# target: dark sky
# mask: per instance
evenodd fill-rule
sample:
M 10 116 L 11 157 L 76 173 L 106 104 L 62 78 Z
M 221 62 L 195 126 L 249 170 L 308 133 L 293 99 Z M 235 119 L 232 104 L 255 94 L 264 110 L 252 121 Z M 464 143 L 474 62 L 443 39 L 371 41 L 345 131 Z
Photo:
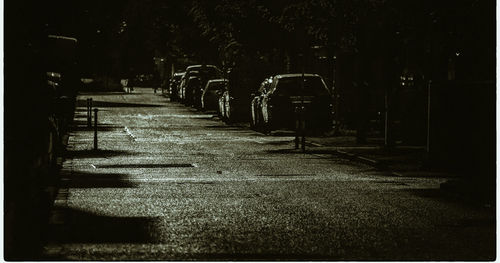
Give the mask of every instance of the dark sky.
M 256 4 L 267 6 L 274 17 L 272 24 L 262 18 L 262 14 L 253 14 L 258 10 L 246 7 L 248 1 L 191 1 L 172 0 L 168 1 L 150 0 L 91 0 L 83 1 L 53 0 L 49 1 L 5 0 L 5 50 L 7 54 L 23 41 L 31 42 L 39 36 L 50 34 L 71 36 L 78 38 L 84 59 L 96 58 L 103 59 L 122 54 L 121 64 L 149 65 L 155 50 L 166 53 L 178 49 L 177 56 L 184 55 L 215 53 L 210 59 L 218 59 L 217 48 L 232 40 L 227 37 L 228 33 L 238 41 L 256 49 L 271 48 L 288 34 L 284 28 L 288 27 L 287 23 L 300 23 L 304 21 L 313 23 L 308 36 L 314 39 L 315 29 L 327 29 L 332 31 L 317 31 L 329 34 L 330 44 L 339 45 L 341 41 L 350 39 L 350 28 L 334 19 L 335 14 L 322 13 L 315 9 L 311 9 L 312 14 L 306 21 L 295 16 L 286 16 L 286 14 L 300 14 L 303 7 L 311 8 L 313 1 L 252 1 Z M 385 6 L 384 12 L 401 16 L 379 14 L 391 24 L 385 28 L 389 35 L 397 31 L 403 31 L 398 35 L 408 39 L 397 40 L 404 44 L 424 40 L 429 31 L 424 27 L 430 20 L 437 23 L 430 28 L 438 34 L 431 35 L 435 40 L 450 46 L 446 41 L 451 41 L 460 49 L 468 48 L 476 53 L 484 49 L 477 46 L 489 48 L 489 53 L 481 56 L 490 56 L 494 39 L 494 5 L 481 1 L 464 0 L 456 1 L 415 1 L 411 0 L 402 2 L 387 0 Z M 360 16 L 362 10 L 356 4 L 375 1 L 353 1 L 336 1 L 336 10 L 344 9 L 352 11 L 346 15 Z M 194 3 L 202 3 L 207 14 L 212 15 L 207 21 L 189 12 Z M 119 34 L 123 20 L 127 23 L 126 30 Z M 285 46 L 291 44 L 295 41 L 288 41 L 278 44 Z M 179 26 L 176 30 L 169 29 L 169 24 Z M 98 61 L 98 65 L 112 62 Z M 215 27 L 206 29 L 207 24 Z M 217 5 L 222 8 L 214 10 Z

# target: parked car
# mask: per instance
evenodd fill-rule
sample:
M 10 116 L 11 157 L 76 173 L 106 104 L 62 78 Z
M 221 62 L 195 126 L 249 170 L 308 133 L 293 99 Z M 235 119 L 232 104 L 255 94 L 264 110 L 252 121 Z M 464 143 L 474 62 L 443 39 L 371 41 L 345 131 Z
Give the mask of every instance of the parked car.
M 271 80 L 270 88 L 263 94 L 261 101 L 262 123 L 266 131 L 270 131 L 277 128 L 295 128 L 295 106 L 294 102 L 301 101 L 305 103 L 305 112 L 306 128 L 310 129 L 323 131 L 331 129 L 333 117 L 333 107 L 331 94 L 321 76 L 314 74 L 286 74 L 274 76 Z
M 182 78 L 179 89 L 180 99 L 184 104 L 189 105 L 190 105 L 189 101 L 191 97 L 192 96 L 187 95 L 192 93 L 191 89 L 193 84 L 191 82 L 191 86 L 189 86 L 189 82 L 193 80 L 194 78 L 198 76 L 199 72 L 196 70 L 190 70 L 188 75 L 186 71 L 186 73 Z
M 227 116 L 226 117 L 225 106 L 225 98 L 224 94 L 226 93 L 227 89 L 227 85 L 225 85 L 222 90 L 218 92 L 218 116 L 224 121 L 226 120 Z
M 222 92 L 227 84 L 227 80 L 225 79 L 212 79 L 207 82 L 204 89 L 200 101 L 201 99 L 201 109 L 204 110 L 217 110 L 218 106 L 218 102 L 219 96 L 224 92 Z
M 178 100 L 179 98 L 178 89 L 178 85 L 179 87 L 182 76 L 186 73 L 184 72 L 180 72 L 178 73 L 174 73 L 174 74 L 170 80 L 169 83 L 168 91 L 167 92 L 169 95 L 171 100 Z
M 181 94 L 181 100 L 186 104 L 192 105 L 194 104 L 198 105 L 200 100 L 202 90 L 201 90 L 209 79 L 216 79 L 222 77 L 222 72 L 214 65 L 191 65 L 186 68 L 184 76 L 182 78 L 180 86 Z M 195 75 L 200 77 L 200 85 L 197 89 L 186 91 L 187 83 L 191 76 L 195 76 Z
M 202 109 L 202 96 L 208 81 L 212 80 L 221 79 L 222 75 L 222 72 L 218 70 L 206 70 L 200 69 L 199 79 L 200 81 L 198 88 L 197 86 L 193 91 L 193 106 L 198 109 Z
M 256 90 L 256 85 L 254 86 L 251 85 L 245 86 L 237 84 L 229 80 L 227 88 L 223 94 L 224 100 L 224 108 L 225 118 L 226 122 L 244 121 L 248 121 L 250 114 L 250 107 L 252 99 L 252 95 Z
M 177 87 L 177 92 L 179 100 L 179 101 L 183 102 L 185 98 L 185 87 L 187 84 L 188 76 L 187 78 L 187 73 L 181 77 L 181 81 L 179 85 Z
M 183 92 L 184 97 L 184 101 L 183 101 L 185 105 L 189 106 L 193 105 L 193 96 L 194 90 L 199 88 L 200 84 L 200 80 L 197 71 L 192 71 L 189 78 L 186 82 Z
M 261 83 L 259 88 L 255 94 L 252 94 L 253 99 L 252 99 L 250 107 L 251 116 L 250 123 L 251 128 L 258 130 L 262 125 L 262 114 L 261 105 L 262 99 L 264 95 L 269 89 L 271 85 L 272 78 L 267 78 Z

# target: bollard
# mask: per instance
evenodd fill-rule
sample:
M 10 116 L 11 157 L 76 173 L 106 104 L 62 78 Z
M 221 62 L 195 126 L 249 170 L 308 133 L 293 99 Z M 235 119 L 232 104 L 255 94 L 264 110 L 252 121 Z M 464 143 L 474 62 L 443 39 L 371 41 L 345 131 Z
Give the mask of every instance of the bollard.
M 88 97 L 86 100 L 87 119 L 87 127 L 90 127 L 90 121 L 91 123 L 90 117 L 91 113 L 90 112 L 90 100 Z
M 295 140 L 295 149 L 298 149 L 299 147 L 299 142 L 300 124 L 300 120 L 299 107 L 297 106 L 295 106 Z
M 88 100 L 88 126 L 89 128 L 92 127 L 92 114 L 93 100 L 94 99 L 90 98 Z
M 98 110 L 96 107 L 94 110 L 94 150 L 98 150 L 98 143 L 97 134 L 98 114 Z
M 302 139 L 301 137 L 302 151 L 303 152 L 305 152 L 305 142 L 306 144 L 305 137 L 306 127 L 305 112 L 305 107 L 303 106 L 301 106 L 300 115 L 300 119 L 301 121 L 300 126 Z

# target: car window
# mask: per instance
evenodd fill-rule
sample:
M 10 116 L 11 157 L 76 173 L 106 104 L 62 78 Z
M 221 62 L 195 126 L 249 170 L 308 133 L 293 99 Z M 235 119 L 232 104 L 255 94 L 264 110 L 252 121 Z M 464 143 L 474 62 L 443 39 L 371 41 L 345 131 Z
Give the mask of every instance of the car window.
M 190 69 L 189 70 L 190 74 L 192 72 L 197 72 L 197 74 L 202 75 L 207 78 L 209 79 L 213 79 L 222 77 L 222 73 L 217 67 L 211 66 L 207 66 L 204 68 L 200 66 L 198 66 Z
M 328 95 L 329 93 L 322 80 L 320 77 L 305 77 L 304 79 L 301 77 L 288 77 L 286 78 L 282 78 L 278 80 L 274 93 L 278 95 L 289 96 L 297 96 L 301 95 L 314 96 L 321 96 Z M 302 81 L 304 87 L 302 91 Z
M 263 93 L 267 93 L 271 88 L 272 86 L 270 82 L 269 82 L 267 83 L 266 83 L 265 87 L 264 85 Z
M 258 91 L 258 93 L 264 93 L 266 89 L 267 83 L 262 83 Z
M 215 83 L 211 83 L 208 87 L 207 91 L 212 91 L 223 90 L 224 88 L 224 82 L 213 82 Z

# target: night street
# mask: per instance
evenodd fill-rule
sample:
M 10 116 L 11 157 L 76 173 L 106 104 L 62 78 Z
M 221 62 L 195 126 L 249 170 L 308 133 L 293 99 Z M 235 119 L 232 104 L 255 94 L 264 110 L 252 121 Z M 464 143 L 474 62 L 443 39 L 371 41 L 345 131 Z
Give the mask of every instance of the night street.
M 111 92 L 79 95 L 65 162 L 61 171 L 61 186 L 51 214 L 48 242 L 44 249 L 44 259 L 63 260 L 264 260 L 385 260 L 490 260 L 495 258 L 495 209 L 470 204 L 443 194 L 438 187 L 445 178 L 393 177 L 370 166 L 348 160 L 334 154 L 304 153 L 293 149 L 293 133 L 283 131 L 266 135 L 251 130 L 242 124 L 226 125 L 213 113 L 205 113 L 172 101 L 149 88 L 137 88 L 131 93 Z M 87 127 L 87 114 L 85 104 L 86 98 L 93 98 L 94 107 L 98 109 L 98 151 L 93 151 L 93 130 Z
M 3 261 L 495 261 L 497 257 L 498 136 L 497 131 L 497 3 L 493 1 L 461 0 L 270 0 L 152 0 L 20 1 L 8 0 L 4 3 L 3 116 L 3 202 Z

